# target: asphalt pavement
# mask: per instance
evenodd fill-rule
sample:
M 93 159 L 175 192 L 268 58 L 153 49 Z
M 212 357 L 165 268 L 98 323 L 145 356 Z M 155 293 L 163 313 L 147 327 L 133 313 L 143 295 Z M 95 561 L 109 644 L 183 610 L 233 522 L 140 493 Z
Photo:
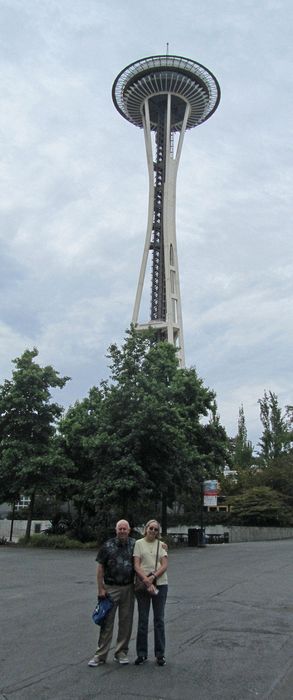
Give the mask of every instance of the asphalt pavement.
M 136 615 L 129 653 L 130 664 L 124 667 L 114 663 L 112 651 L 105 666 L 90 669 L 86 663 L 96 649 L 97 628 L 90 619 L 96 600 L 95 551 L 42 550 L 0 546 L 0 700 L 218 700 L 249 700 L 254 697 L 260 700 L 292 700 L 293 694 L 293 539 L 269 542 L 209 545 L 204 548 L 183 547 L 169 551 L 169 592 L 166 610 L 167 666 L 159 668 L 152 657 L 153 631 L 150 627 L 150 654 L 148 663 L 139 667 L 134 666 Z

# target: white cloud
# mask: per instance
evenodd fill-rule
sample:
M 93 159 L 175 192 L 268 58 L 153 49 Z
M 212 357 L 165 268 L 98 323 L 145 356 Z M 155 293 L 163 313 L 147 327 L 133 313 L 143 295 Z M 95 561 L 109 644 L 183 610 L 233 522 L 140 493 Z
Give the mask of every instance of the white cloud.
M 221 84 L 222 96 L 218 111 L 204 125 L 186 134 L 179 172 L 177 194 L 177 228 L 187 360 L 217 393 L 221 417 L 230 432 L 236 432 L 239 406 L 243 402 L 251 439 L 256 443 L 260 433 L 257 401 L 266 389 L 275 390 L 283 404 L 292 402 L 289 368 L 292 354 L 292 166 L 292 76 L 288 67 L 292 58 L 291 29 L 293 10 L 289 0 L 234 1 L 198 0 L 195 21 L 193 1 L 182 0 L 176 23 L 168 1 L 141 3 L 97 0 L 2 1 L 0 35 L 1 91 L 0 133 L 2 142 L 0 166 L 1 314 L 1 382 L 11 372 L 11 359 L 35 344 L 40 349 L 40 359 L 73 378 L 58 399 L 68 403 L 86 394 L 90 386 L 107 374 L 106 349 L 112 341 L 120 342 L 130 321 L 144 240 L 147 212 L 147 171 L 142 132 L 123 120 L 111 104 L 111 85 L 120 69 L 144 55 L 163 53 L 168 40 L 171 53 L 188 56 L 212 69 Z

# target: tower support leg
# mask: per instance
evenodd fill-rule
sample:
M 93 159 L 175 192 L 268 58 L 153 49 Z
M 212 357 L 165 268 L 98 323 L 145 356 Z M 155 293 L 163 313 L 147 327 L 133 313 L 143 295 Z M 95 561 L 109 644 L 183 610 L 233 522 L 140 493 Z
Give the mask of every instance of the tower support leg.
M 174 153 L 172 126 L 172 94 L 168 93 L 161 109 L 157 130 L 155 134 L 155 143 L 152 137 L 149 98 L 144 101 L 143 121 L 149 180 L 148 222 L 143 255 L 135 301 L 132 322 L 139 329 L 150 327 L 155 329 L 160 339 L 165 339 L 177 348 L 180 367 L 185 367 L 182 314 L 179 278 L 179 272 L 176 237 L 176 187 L 178 167 L 190 108 L 187 102 L 181 129 L 179 133 L 177 148 Z M 150 320 L 142 323 L 138 320 L 146 273 L 148 258 L 151 253 L 152 258 L 151 303 Z

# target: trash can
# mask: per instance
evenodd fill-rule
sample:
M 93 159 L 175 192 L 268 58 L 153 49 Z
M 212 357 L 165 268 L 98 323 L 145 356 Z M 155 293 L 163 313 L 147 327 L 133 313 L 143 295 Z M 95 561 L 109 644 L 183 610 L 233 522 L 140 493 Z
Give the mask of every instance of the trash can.
M 206 528 L 200 529 L 202 528 L 189 528 L 188 531 L 188 546 L 195 546 L 204 547 L 206 546 L 205 529 Z
M 188 546 L 190 547 L 194 546 L 198 546 L 198 534 L 199 530 L 195 528 L 189 528 L 188 531 Z

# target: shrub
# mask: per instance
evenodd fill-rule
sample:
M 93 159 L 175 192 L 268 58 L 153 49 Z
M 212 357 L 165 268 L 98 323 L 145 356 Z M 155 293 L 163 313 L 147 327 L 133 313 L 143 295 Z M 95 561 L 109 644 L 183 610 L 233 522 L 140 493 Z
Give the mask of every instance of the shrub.
M 255 487 L 248 489 L 243 493 L 229 498 L 229 503 L 232 508 L 229 519 L 234 524 L 262 526 L 289 526 L 293 525 L 292 509 L 288 507 L 283 495 L 268 487 Z
M 48 536 L 35 534 L 30 537 L 29 541 L 26 541 L 25 538 L 20 538 L 19 543 L 20 544 L 32 547 L 50 548 L 59 549 L 83 549 L 83 544 L 77 540 L 73 540 L 65 535 L 54 535 Z

